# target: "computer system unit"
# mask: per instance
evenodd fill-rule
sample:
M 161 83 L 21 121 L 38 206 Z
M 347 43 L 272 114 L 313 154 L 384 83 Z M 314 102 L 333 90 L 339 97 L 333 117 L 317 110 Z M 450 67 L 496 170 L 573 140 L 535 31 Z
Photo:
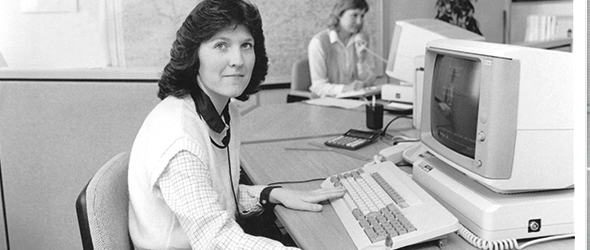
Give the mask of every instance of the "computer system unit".
M 443 162 L 435 157 L 431 156 L 422 159 L 413 166 L 413 179 L 422 186 L 458 219 L 462 225 L 480 238 L 487 241 L 499 241 L 507 239 L 522 239 L 563 234 L 570 234 L 574 232 L 573 207 L 574 189 L 566 189 L 532 192 L 500 194 L 495 192 L 471 179 L 466 179 L 462 173 L 448 166 Z
M 420 136 L 422 152 L 414 163 L 413 178 L 454 214 L 463 226 L 480 238 L 489 241 L 573 234 L 573 195 L 574 191 L 573 172 L 573 62 L 571 53 L 484 42 L 448 39 L 428 42 L 425 59 Z

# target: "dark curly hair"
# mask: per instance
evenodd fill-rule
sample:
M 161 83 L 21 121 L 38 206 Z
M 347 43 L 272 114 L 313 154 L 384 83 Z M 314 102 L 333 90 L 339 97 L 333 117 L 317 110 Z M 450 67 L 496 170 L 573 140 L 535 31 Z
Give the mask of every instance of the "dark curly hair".
M 195 91 L 201 91 L 196 81 L 200 63 L 198 57 L 198 50 L 201 44 L 209 40 L 218 32 L 230 27 L 244 26 L 251 34 L 254 40 L 255 63 L 250 81 L 242 94 L 235 98 L 243 101 L 248 99 L 250 95 L 259 91 L 259 85 L 264 81 L 268 71 L 268 58 L 266 54 L 264 33 L 263 35 L 261 15 L 256 7 L 242 0 L 204 0 L 193 9 L 177 32 L 170 54 L 171 58 L 169 63 L 165 66 L 158 84 L 159 88 L 158 97 L 163 99 L 170 95 L 180 97 Z
M 341 15 L 347 10 L 352 9 L 360 9 L 365 11 L 365 13 L 369 11 L 369 7 L 368 3 L 364 0 L 338 0 L 333 7 L 332 11 L 329 16 L 328 24 L 328 28 L 332 29 L 336 29 L 339 23 Z

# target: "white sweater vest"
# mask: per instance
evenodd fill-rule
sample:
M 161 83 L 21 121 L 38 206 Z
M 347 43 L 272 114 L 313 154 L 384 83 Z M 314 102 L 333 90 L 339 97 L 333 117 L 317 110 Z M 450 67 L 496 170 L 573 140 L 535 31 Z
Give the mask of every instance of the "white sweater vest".
M 190 245 L 183 230 L 178 221 L 163 199 L 161 192 L 156 184 L 158 179 L 172 158 L 180 151 L 186 150 L 197 156 L 208 168 L 211 175 L 213 187 L 219 197 L 218 201 L 222 208 L 228 211 L 228 215 L 235 219 L 236 212 L 229 174 L 226 149 L 220 149 L 211 144 L 209 134 L 210 130 L 206 123 L 196 112 L 194 100 L 188 95 L 183 98 L 169 96 L 157 105 L 148 115 L 139 131 L 132 148 L 130 159 L 128 177 L 130 202 L 129 209 L 129 230 L 135 245 L 140 248 L 144 246 L 149 248 L 190 249 Z M 239 147 L 240 143 L 239 132 L 240 115 L 236 104 L 229 103 L 231 138 L 229 148 L 231 160 L 231 170 L 234 190 L 237 194 L 239 175 Z

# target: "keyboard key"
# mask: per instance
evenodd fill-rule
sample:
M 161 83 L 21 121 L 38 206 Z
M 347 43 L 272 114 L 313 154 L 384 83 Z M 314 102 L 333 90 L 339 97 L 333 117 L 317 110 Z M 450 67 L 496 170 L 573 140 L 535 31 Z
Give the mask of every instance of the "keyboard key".
M 358 219 L 359 224 L 362 228 L 366 228 L 371 226 L 370 225 L 368 221 L 364 218 L 360 218 L 362 219 Z
M 397 207 L 403 208 L 408 207 L 402 196 L 391 187 L 380 174 L 376 173 L 369 174 L 360 169 L 353 171 L 347 172 L 328 178 L 336 186 L 343 186 L 347 189 L 347 193 L 342 198 L 347 205 L 350 211 L 372 243 L 384 240 L 387 235 L 394 237 L 408 233 L 417 230 L 410 221 L 406 219 L 402 212 Z

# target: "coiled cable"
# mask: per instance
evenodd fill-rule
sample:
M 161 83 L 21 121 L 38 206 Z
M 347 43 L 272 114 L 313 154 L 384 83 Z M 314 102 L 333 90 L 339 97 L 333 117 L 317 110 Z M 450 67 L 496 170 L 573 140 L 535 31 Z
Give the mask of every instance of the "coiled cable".
M 574 237 L 574 234 L 569 234 L 550 236 L 530 241 L 520 246 L 515 238 L 494 241 L 490 241 L 482 239 L 477 236 L 470 231 L 462 225 L 461 225 L 457 233 L 464 239 L 472 245 L 479 249 L 486 250 L 502 250 L 523 249 L 531 245 L 543 242 L 554 240 L 567 238 Z

